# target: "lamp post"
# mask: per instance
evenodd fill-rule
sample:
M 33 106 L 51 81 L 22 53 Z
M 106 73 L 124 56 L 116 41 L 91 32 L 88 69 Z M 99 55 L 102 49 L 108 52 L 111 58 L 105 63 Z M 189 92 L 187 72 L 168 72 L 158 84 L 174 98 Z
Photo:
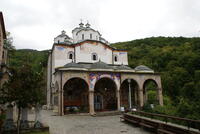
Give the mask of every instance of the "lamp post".
M 131 110 L 132 109 L 131 96 L 131 88 L 130 83 L 131 85 L 131 79 L 128 79 L 129 89 L 129 109 Z

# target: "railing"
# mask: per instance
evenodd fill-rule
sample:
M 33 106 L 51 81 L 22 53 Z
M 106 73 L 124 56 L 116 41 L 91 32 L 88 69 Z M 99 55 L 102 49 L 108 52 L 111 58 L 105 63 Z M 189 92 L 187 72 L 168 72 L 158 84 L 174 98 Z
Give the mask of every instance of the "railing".
M 188 129 L 189 130 L 191 128 L 198 129 L 200 132 L 200 120 L 195 120 L 184 118 L 183 118 L 172 116 L 160 114 L 150 113 L 139 111 L 134 111 L 131 113 L 138 115 L 148 117 L 152 119 L 157 119 L 165 122 L 166 123 L 170 122 L 173 123 L 186 126 Z

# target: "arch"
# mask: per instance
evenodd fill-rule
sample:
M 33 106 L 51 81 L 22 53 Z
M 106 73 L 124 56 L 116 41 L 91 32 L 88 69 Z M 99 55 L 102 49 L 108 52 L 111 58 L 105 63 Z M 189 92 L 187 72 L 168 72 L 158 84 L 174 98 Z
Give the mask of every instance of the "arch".
M 121 82 L 120 91 L 120 100 L 121 98 L 120 102 L 121 106 L 122 107 L 126 108 L 124 109 L 135 108 L 139 106 L 139 97 L 138 95 L 139 85 L 137 81 L 131 78 L 123 80 L 122 84 Z M 132 93 L 130 93 L 131 95 L 131 106 L 130 108 L 129 91 Z M 130 86 L 130 90 L 129 90 L 129 86 Z
M 158 104 L 159 102 L 158 95 L 158 91 L 159 87 L 157 81 L 153 79 L 149 78 L 151 79 L 146 79 L 143 83 L 143 90 L 144 100 L 144 104 Z
M 68 59 L 74 59 L 74 52 L 70 51 L 69 53 L 68 51 Z
M 65 114 L 70 113 L 74 113 L 79 112 L 77 113 L 89 112 L 89 107 L 88 96 L 89 88 L 88 84 L 84 79 L 77 77 L 73 77 L 66 81 L 66 82 L 63 87 L 64 94 L 63 95 L 64 101 L 63 107 L 64 105 L 64 112 Z
M 91 57 L 93 61 L 94 61 L 98 60 L 98 56 L 97 53 L 92 53 Z
M 94 107 L 95 111 L 108 111 L 117 110 L 117 86 L 115 82 L 115 81 L 108 77 L 104 77 L 102 78 L 101 78 L 97 81 L 96 82 L 94 88 Z

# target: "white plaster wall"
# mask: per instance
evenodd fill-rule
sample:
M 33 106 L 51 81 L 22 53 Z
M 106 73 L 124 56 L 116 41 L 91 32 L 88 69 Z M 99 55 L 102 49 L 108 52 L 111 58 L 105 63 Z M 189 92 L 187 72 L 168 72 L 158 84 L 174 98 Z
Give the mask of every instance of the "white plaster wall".
M 58 37 L 54 38 L 54 43 L 61 43 L 65 42 L 65 37 Z M 73 39 L 68 39 L 68 41 L 73 42 Z
M 65 66 L 64 65 L 71 62 L 73 61 L 70 59 L 68 59 L 68 54 L 70 51 L 74 52 L 74 48 L 67 47 L 61 46 L 56 46 L 55 45 L 54 50 L 55 56 L 54 54 L 55 62 L 55 67 L 54 65 L 55 69 L 57 67 Z
M 54 39 L 54 43 L 59 43 L 64 42 L 65 38 L 66 37 L 57 37 L 55 38 Z
M 115 65 L 119 65 L 123 64 L 124 65 L 128 65 L 128 61 L 127 52 L 121 51 L 122 52 L 118 51 L 114 51 L 113 53 L 113 59 L 114 57 L 114 55 L 117 55 L 118 56 L 118 60 L 119 61 L 115 62 L 114 59 L 113 60 Z
M 87 62 L 92 63 L 96 62 L 100 60 L 103 62 L 107 63 L 108 64 L 112 64 L 112 50 L 104 46 L 103 44 L 99 43 L 89 44 L 91 43 L 84 43 L 83 45 L 79 46 L 78 45 L 75 49 L 77 50 L 75 50 L 76 54 L 76 62 Z M 98 59 L 95 61 L 92 60 L 92 53 L 96 53 L 98 55 Z
M 84 30 L 80 31 L 77 35 L 75 33 L 73 37 L 75 43 L 76 42 L 82 41 L 82 36 L 84 33 L 84 40 L 88 40 L 86 39 L 93 40 L 99 40 L 100 35 L 99 34 L 98 32 L 91 30 Z M 92 34 L 92 39 L 90 38 L 90 34 Z

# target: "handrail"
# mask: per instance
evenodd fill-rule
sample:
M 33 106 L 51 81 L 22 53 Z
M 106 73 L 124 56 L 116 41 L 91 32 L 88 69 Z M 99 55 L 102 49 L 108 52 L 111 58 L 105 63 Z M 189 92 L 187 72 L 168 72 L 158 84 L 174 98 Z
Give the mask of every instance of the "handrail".
M 162 114 L 150 113 L 139 111 L 134 111 L 131 113 L 138 113 L 140 115 L 146 116 L 144 115 L 149 116 L 151 116 L 151 118 L 156 117 L 161 117 L 165 118 L 165 120 L 166 124 L 168 119 L 172 119 L 180 121 L 183 121 L 187 123 L 188 130 L 189 128 L 193 128 L 198 129 L 200 132 L 200 120 L 195 120 L 184 118 L 178 117 L 167 115 Z M 196 126 L 194 127 L 192 125 L 192 124 Z M 198 127 L 196 127 L 197 124 Z

